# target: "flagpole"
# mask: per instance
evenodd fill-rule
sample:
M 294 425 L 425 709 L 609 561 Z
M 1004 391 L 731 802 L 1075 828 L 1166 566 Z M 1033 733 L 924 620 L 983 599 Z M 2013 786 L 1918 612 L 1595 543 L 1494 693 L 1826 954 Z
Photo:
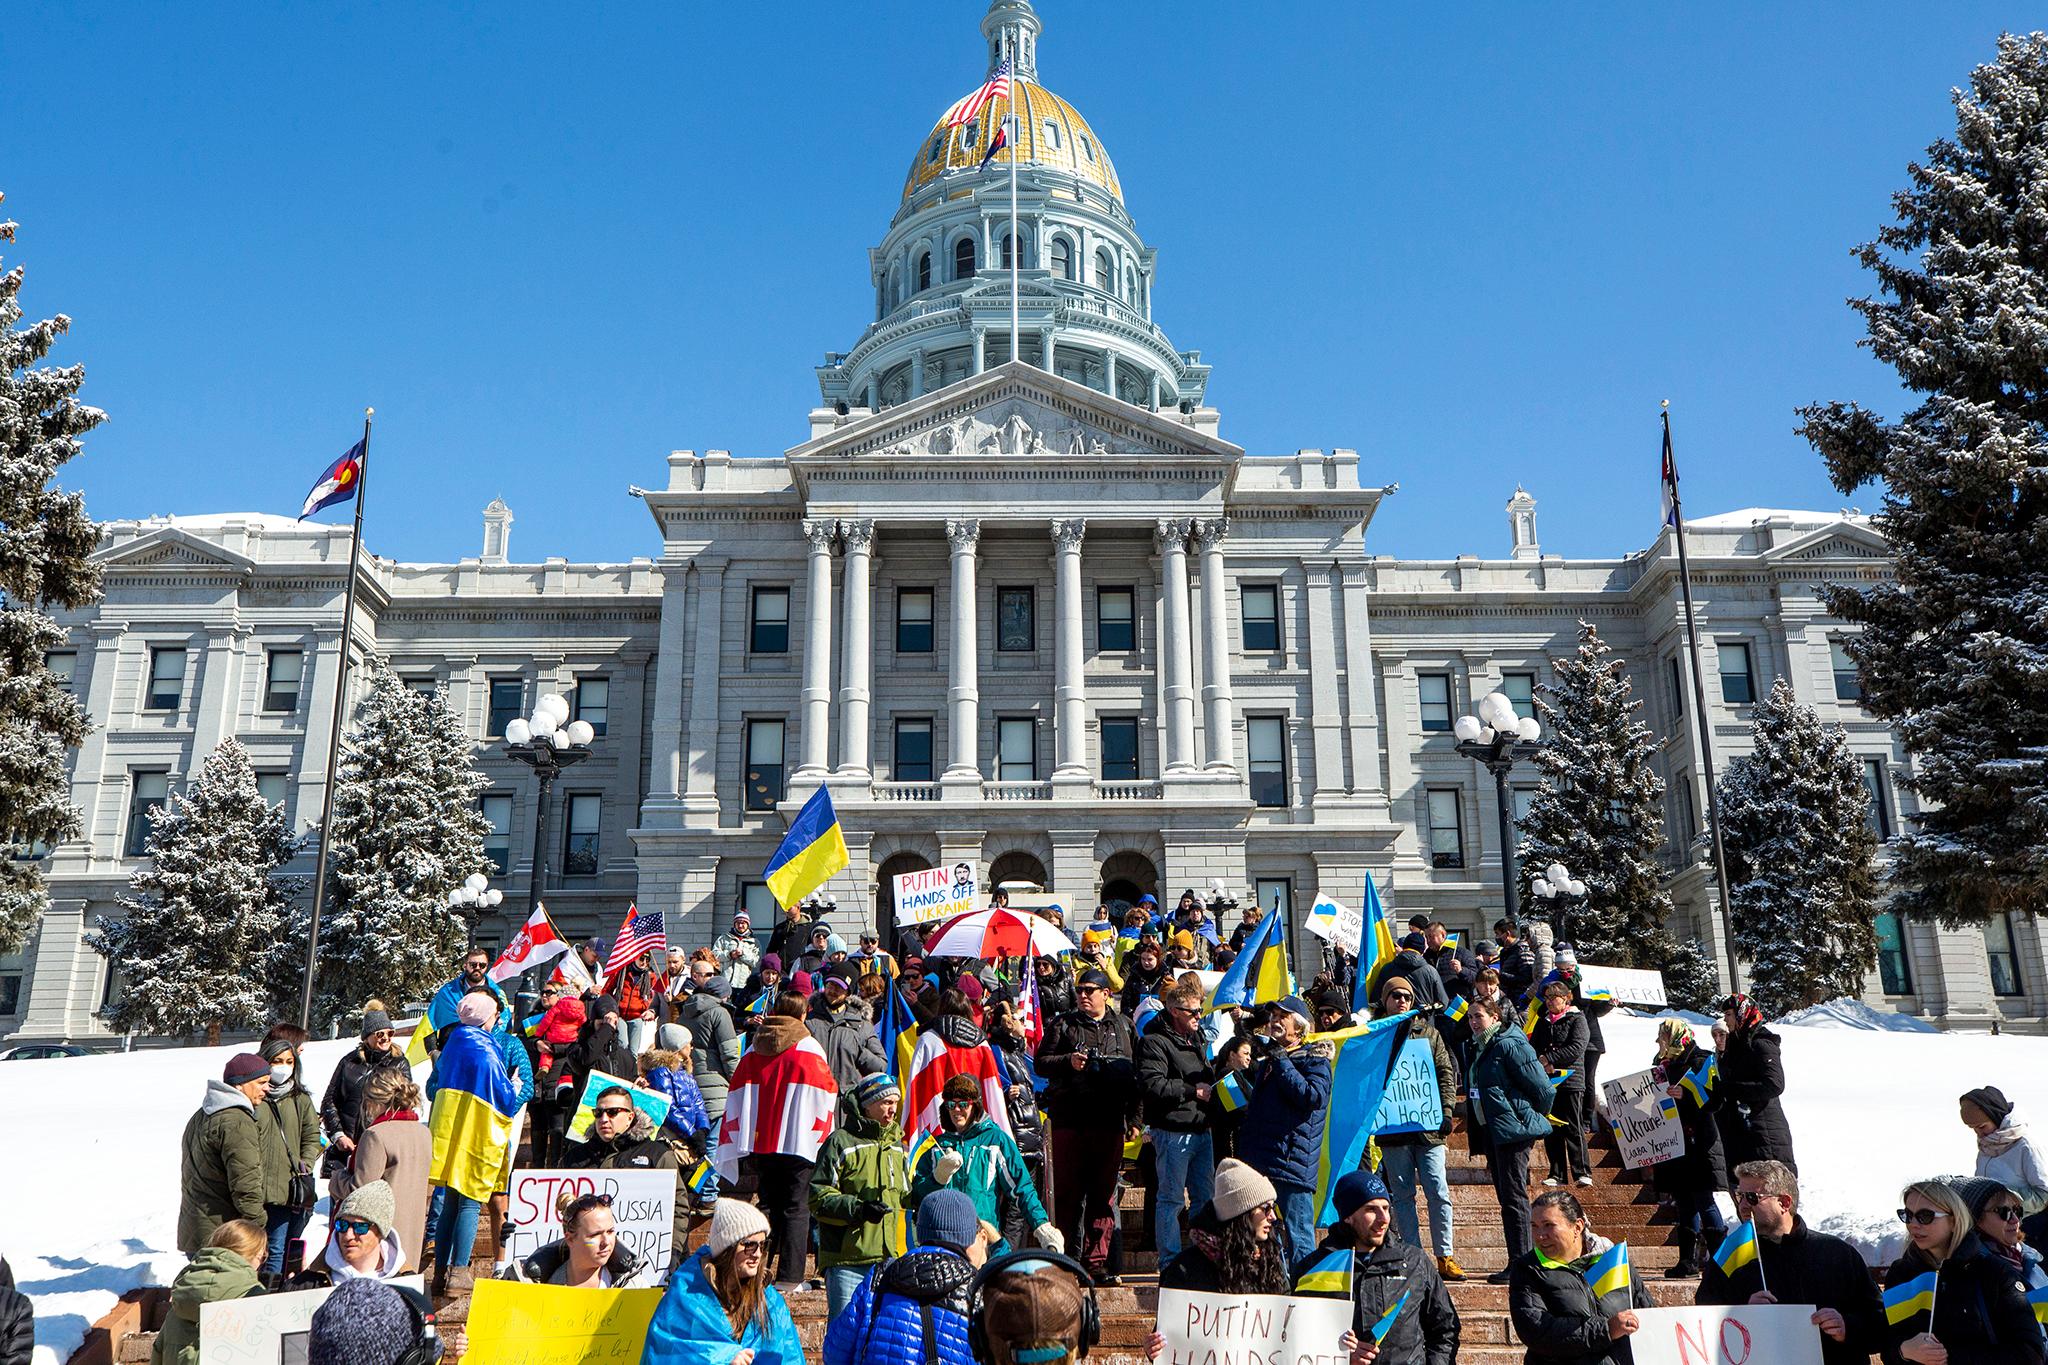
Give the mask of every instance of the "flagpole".
M 1669 473 L 1666 482 L 1672 506 L 1671 522 L 1679 561 L 1679 574 L 1694 695 L 1694 706 L 1713 848 L 1713 862 L 1722 914 L 1721 936 L 1731 990 L 1739 990 L 1741 982 L 1732 925 L 1733 910 L 1730 899 L 1712 753 L 1712 732 L 1706 705 L 1695 608 L 1690 583 L 1689 564 L 1667 402 L 1662 409 L 1663 454 Z
M 1010 190 L 1011 283 L 1012 287 L 1010 360 L 1018 363 L 1021 359 L 1019 336 L 1019 274 L 1022 250 L 1021 235 L 1018 229 L 1018 159 L 1021 125 L 1016 113 L 1016 92 L 1019 85 L 1013 64 L 1009 98 Z
M 341 632 L 338 648 L 338 667 L 325 764 L 320 834 L 299 1021 L 300 1029 L 310 1031 L 320 923 L 326 891 L 335 782 L 350 668 L 350 654 L 367 490 L 367 467 L 374 407 L 366 408 L 355 496 L 353 528 Z

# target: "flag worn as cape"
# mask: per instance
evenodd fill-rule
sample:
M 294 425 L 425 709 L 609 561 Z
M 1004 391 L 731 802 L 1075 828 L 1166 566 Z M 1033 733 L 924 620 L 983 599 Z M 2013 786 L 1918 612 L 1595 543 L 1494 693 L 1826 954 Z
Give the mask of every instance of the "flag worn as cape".
M 691 1365 L 730 1365 L 742 1350 L 751 1352 L 754 1365 L 806 1365 L 802 1344 L 785 1301 L 774 1288 L 764 1294 L 762 1320 L 750 1320 L 736 1342 L 721 1303 L 707 1278 L 708 1249 L 700 1249 L 673 1272 L 669 1290 L 662 1294 L 647 1331 L 644 1347 L 638 1358 L 647 1362 L 687 1362 Z
M 713 1163 L 722 1180 L 736 1180 L 742 1158 L 763 1153 L 790 1155 L 812 1163 L 831 1129 L 838 1088 L 822 1046 L 807 1033 L 796 1044 L 776 1053 L 763 1052 L 759 1040 L 743 1055 L 732 1078 Z M 763 1022 L 764 1029 L 778 1021 L 773 1017 Z
M 437 1087 L 428 1122 L 434 1144 L 429 1183 L 446 1186 L 475 1201 L 486 1202 L 497 1189 L 509 1161 L 518 1088 L 508 1072 L 506 1059 L 492 1035 L 477 1027 L 464 1025 L 451 1032 L 436 1061 L 434 1079 Z
M 911 1062 L 909 1080 L 905 1088 L 905 1131 L 936 1132 L 941 1128 L 940 1115 L 944 1085 L 953 1075 L 967 1074 L 976 1080 L 985 1112 L 1003 1132 L 1013 1136 L 1000 1071 L 992 1048 L 985 1043 L 970 1047 L 951 1047 L 936 1028 L 919 1036 Z

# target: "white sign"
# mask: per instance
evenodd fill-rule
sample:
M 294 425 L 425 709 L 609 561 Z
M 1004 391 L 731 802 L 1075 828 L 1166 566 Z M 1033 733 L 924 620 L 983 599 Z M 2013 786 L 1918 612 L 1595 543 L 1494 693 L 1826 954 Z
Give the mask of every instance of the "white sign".
M 1669 1096 L 1667 1084 L 1654 1069 L 1602 1081 L 1605 1115 L 1615 1135 L 1626 1169 L 1637 1169 L 1684 1156 L 1685 1142 L 1676 1100 Z
M 562 1193 L 609 1195 L 620 1242 L 644 1265 L 650 1266 L 664 1280 L 672 1255 L 674 1203 L 678 1173 L 668 1168 L 515 1170 L 510 1179 L 508 1217 L 517 1227 L 509 1243 L 514 1258 L 522 1260 L 563 1235 L 557 1211 Z
M 1427 1132 L 1436 1133 L 1443 1121 L 1442 1096 L 1432 1050 L 1428 1038 L 1410 1038 L 1400 1047 L 1372 1128 L 1374 1135 Z
M 306 1365 L 308 1336 L 314 1314 L 332 1291 L 328 1288 L 254 1296 L 200 1304 L 199 1365 Z M 424 1280 L 419 1276 L 405 1276 L 391 1282 L 424 1293 Z
M 973 864 L 965 861 L 946 867 L 929 868 L 894 876 L 896 919 L 899 924 L 917 924 L 949 918 L 970 912 L 977 908 L 977 874 Z
M 1820 1331 L 1811 1323 L 1812 1305 L 1746 1305 L 1723 1307 L 1702 1307 L 1638 1309 L 1639 1330 L 1628 1338 L 1636 1365 L 1823 1365 Z
M 1668 1004 L 1662 974 L 1653 970 L 1631 969 L 1580 964 L 1578 968 L 1582 994 L 1597 988 L 1603 988 L 1609 992 L 1617 1005 L 1660 1006 Z
M 1353 1307 L 1351 1299 L 1203 1293 L 1163 1288 L 1158 1295 L 1157 1330 L 1166 1340 L 1158 1365 L 1326 1365 L 1345 1365 L 1349 1357 L 1338 1341 L 1352 1327 Z
M 1349 907 L 1328 897 L 1319 897 L 1312 906 L 1304 925 L 1310 932 L 1323 939 L 1345 948 L 1347 952 L 1356 950 L 1363 932 L 1363 916 L 1361 910 Z

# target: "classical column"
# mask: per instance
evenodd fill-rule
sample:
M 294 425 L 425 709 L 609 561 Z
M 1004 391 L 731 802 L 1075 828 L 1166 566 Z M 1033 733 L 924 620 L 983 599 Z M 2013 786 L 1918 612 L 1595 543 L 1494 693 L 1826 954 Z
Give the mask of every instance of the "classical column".
M 977 375 L 983 372 L 985 365 L 985 329 L 977 325 L 972 330 L 973 353 L 971 373 Z
M 1204 615 L 1204 661 L 1205 683 L 1203 690 L 1204 723 L 1207 734 L 1207 769 L 1227 773 L 1235 770 L 1234 717 L 1228 625 L 1229 591 L 1225 573 L 1222 541 L 1229 528 L 1227 517 L 1197 520 L 1192 529 L 1200 552 Z
M 949 764 L 945 775 L 950 779 L 980 780 L 978 745 L 978 645 L 976 591 L 976 555 L 980 526 L 975 519 L 948 519 L 945 527 L 951 551 L 951 639 L 949 682 Z
M 649 819 L 644 811 L 660 805 L 674 806 L 680 802 L 683 776 L 682 750 L 686 639 L 685 626 L 689 564 L 680 561 L 664 566 L 662 571 L 663 591 L 657 651 L 654 667 L 654 696 L 650 730 L 651 755 L 648 794 L 643 806 L 643 825 Z
M 1165 597 L 1165 629 L 1162 647 L 1162 668 L 1167 709 L 1167 771 L 1178 772 L 1195 768 L 1194 745 L 1195 701 L 1191 682 L 1192 658 L 1190 647 L 1190 593 L 1186 543 L 1193 521 L 1188 518 L 1161 518 L 1155 527 L 1162 563 L 1162 578 Z
M 720 734 L 720 708 L 725 560 L 699 557 L 694 562 L 695 596 L 695 640 L 689 679 L 689 702 L 687 731 L 688 753 L 684 803 L 686 811 L 715 820 L 720 809 L 717 788 Z
M 870 776 L 871 622 L 871 545 L 875 524 L 871 519 L 855 520 L 843 519 L 838 523 L 845 554 L 842 589 L 844 604 L 843 674 L 839 696 L 842 735 L 840 773 L 865 779 Z
M 1055 545 L 1055 615 L 1056 619 L 1055 706 L 1056 775 L 1086 774 L 1085 743 L 1086 712 L 1081 557 L 1085 520 L 1076 518 L 1053 521 L 1051 529 Z
M 925 391 L 924 373 L 925 355 L 923 349 L 919 348 L 911 354 L 911 397 L 921 396 Z
M 1041 330 L 1040 336 L 1041 344 L 1041 368 L 1048 373 L 1056 373 L 1055 364 L 1055 330 L 1048 327 Z
M 1114 399 L 1117 395 L 1117 358 L 1114 351 L 1106 348 L 1104 352 L 1105 362 L 1105 383 L 1104 392 Z
M 866 406 L 871 411 L 880 411 L 878 378 L 871 374 L 868 378 L 865 389 L 866 397 Z
M 1149 374 L 1149 407 L 1156 412 L 1160 406 L 1161 376 L 1155 371 Z
M 800 766 L 793 776 L 817 780 L 827 771 L 829 760 L 829 720 L 831 697 L 831 614 L 832 552 L 838 524 L 833 520 L 804 520 L 802 527 L 809 544 L 806 604 L 806 637 L 801 694 L 803 713 Z

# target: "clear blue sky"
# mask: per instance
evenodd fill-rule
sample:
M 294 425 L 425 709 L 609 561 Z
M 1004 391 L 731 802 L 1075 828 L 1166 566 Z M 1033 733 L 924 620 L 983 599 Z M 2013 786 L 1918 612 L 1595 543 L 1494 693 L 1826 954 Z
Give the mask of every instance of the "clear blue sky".
M 885 232 L 910 157 L 939 112 L 982 75 L 978 0 L 844 5 L 451 6 L 380 4 L 10 6 L 0 170 L 30 313 L 74 316 L 57 359 L 87 365 L 86 397 L 112 414 L 65 476 L 99 517 L 248 509 L 288 511 L 376 405 L 370 547 L 409 560 L 475 554 L 483 504 L 502 494 L 516 511 L 515 558 L 615 559 L 660 552 L 652 524 L 626 484 L 661 485 L 670 448 L 775 454 L 804 438 L 821 354 L 851 347 L 872 311 L 864 254 Z M 1771 5 L 1162 5 L 1043 0 L 1042 80 L 1085 113 L 1112 153 L 1140 230 L 1160 252 L 1154 312 L 1176 345 L 1203 351 L 1226 436 L 1256 453 L 1356 446 L 1368 481 L 1403 484 L 1373 525 L 1371 549 L 1413 557 L 1506 551 L 1505 500 L 1518 480 L 1539 496 L 1543 548 L 1580 556 L 1635 549 L 1656 527 L 1657 400 L 1673 400 L 1688 511 L 1842 503 L 1793 427 L 1799 402 L 1848 397 L 1896 410 L 1893 376 L 1854 348 L 1862 329 L 1842 301 L 1871 287 L 1849 253 L 1885 219 L 1909 158 L 1954 127 L 1947 91 L 2041 10 L 2021 3 Z

